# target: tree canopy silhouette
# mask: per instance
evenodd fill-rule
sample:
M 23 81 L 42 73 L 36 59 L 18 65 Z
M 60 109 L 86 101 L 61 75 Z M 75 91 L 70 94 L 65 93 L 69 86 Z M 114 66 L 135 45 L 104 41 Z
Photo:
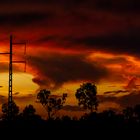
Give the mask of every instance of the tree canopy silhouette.
M 43 106 L 46 110 L 48 114 L 48 119 L 54 118 L 53 117 L 56 113 L 56 112 L 62 108 L 64 103 L 65 103 L 67 95 L 66 93 L 61 96 L 63 97 L 59 97 L 51 95 L 51 92 L 49 90 L 43 89 L 44 90 L 40 90 L 40 91 L 37 95 L 37 99 Z
M 96 110 L 97 110 L 98 104 L 97 95 L 96 97 L 97 92 L 97 88 L 94 84 L 90 83 L 84 83 L 79 87 L 81 88 L 78 88 L 75 95 L 78 100 L 79 104 L 78 102 L 78 105 L 83 107 L 84 109 L 88 109 L 92 112 L 91 113 Z
M 124 119 L 129 120 L 133 118 L 134 116 L 134 109 L 131 107 L 127 107 L 124 109 L 123 110 Z
M 13 100 L 12 103 L 12 116 L 10 117 L 13 117 L 9 119 L 13 119 L 18 115 L 19 111 L 19 108 Z M 2 118 L 7 120 L 8 118 L 8 103 L 4 103 L 3 105 L 2 103 L 2 111 L 3 113 Z
M 33 117 L 34 116 L 36 111 L 34 107 L 32 106 L 34 105 L 29 105 L 25 107 L 23 111 L 23 117 L 29 118 L 27 117 Z

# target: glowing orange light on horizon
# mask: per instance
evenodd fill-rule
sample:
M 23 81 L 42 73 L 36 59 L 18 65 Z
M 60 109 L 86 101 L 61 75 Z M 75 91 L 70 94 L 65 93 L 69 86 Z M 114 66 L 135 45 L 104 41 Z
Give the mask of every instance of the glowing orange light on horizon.
M 39 86 L 32 82 L 32 80 L 33 76 L 29 74 L 25 73 L 14 73 L 13 76 L 13 93 L 18 92 L 20 92 L 19 96 L 20 95 L 24 95 L 32 93 L 36 93 L 35 92 L 39 87 Z M 0 94 L 6 96 L 9 94 L 7 94 L 8 92 L 8 73 L 0 73 L 1 80 L 1 84 L 2 88 L 0 88 L 0 92 L 1 92 Z M 6 95 L 5 94 L 6 92 Z

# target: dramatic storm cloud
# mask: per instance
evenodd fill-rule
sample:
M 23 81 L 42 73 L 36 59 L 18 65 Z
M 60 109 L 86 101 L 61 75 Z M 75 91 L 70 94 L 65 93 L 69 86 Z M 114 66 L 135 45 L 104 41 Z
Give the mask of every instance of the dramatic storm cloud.
M 95 62 L 89 62 L 84 59 L 84 56 L 57 54 L 51 54 L 49 57 L 49 55 L 44 58 L 34 57 L 31 60 L 31 66 L 35 69 L 37 70 L 37 74 L 35 78 L 32 80 L 41 86 L 44 85 L 44 86 L 47 85 L 50 87 L 52 84 L 54 87 L 58 87 L 60 86 L 66 82 L 86 81 L 90 81 L 97 82 L 104 78 L 108 76 L 109 73 L 108 72 L 106 68 L 100 65 Z

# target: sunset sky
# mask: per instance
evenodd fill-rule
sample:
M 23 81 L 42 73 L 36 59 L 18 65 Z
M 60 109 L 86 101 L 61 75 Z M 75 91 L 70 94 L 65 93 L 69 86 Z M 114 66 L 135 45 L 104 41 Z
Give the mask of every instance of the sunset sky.
M 66 92 L 69 94 L 63 111 L 74 115 L 78 112 L 82 112 L 77 106 L 77 102 L 75 98 L 75 90 L 84 82 L 92 82 L 97 85 L 98 95 L 100 102 L 99 110 L 103 110 L 107 108 L 112 108 L 117 110 L 140 103 L 140 20 L 139 16 L 140 12 L 140 2 L 137 0 L 27 0 L 0 0 L 0 52 L 7 52 L 9 48 L 9 37 L 12 33 L 14 42 L 27 42 L 27 55 L 26 53 L 27 66 L 26 73 L 24 73 L 24 64 L 14 64 L 13 87 L 13 96 L 17 104 L 22 108 L 29 104 L 33 104 L 36 108 L 38 113 L 45 116 L 45 112 L 40 104 L 36 103 L 36 96 L 39 89 L 44 88 L 51 90 L 53 94 L 61 95 Z M 8 91 L 8 56 L 0 55 L 0 104 L 4 103 L 7 99 Z M 13 60 L 23 60 L 23 46 L 13 46 L 14 53 Z

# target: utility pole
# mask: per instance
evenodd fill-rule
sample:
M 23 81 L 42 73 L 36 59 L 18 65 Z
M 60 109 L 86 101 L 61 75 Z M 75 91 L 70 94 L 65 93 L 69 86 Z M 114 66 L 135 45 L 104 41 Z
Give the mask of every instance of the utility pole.
M 12 118 L 12 102 L 13 104 L 12 95 L 12 67 L 13 69 L 12 62 L 12 51 L 13 53 L 12 48 L 12 35 L 10 35 L 10 51 L 9 56 L 10 54 L 9 59 L 9 87 L 8 100 L 8 117 L 9 119 Z
M 26 61 L 13 61 L 13 57 L 12 59 L 13 55 L 13 45 L 24 45 L 25 49 L 24 50 L 24 55 L 26 55 L 26 43 L 13 43 L 13 38 L 11 34 L 10 37 L 10 52 L 6 53 L 0 53 L 1 54 L 5 55 L 3 54 L 9 54 L 9 85 L 8 100 L 8 119 L 11 120 L 12 120 L 13 114 L 13 105 L 12 107 L 13 104 L 12 93 L 13 81 L 12 83 L 13 77 L 13 63 L 24 63 L 25 65 L 25 72 L 26 70 Z

